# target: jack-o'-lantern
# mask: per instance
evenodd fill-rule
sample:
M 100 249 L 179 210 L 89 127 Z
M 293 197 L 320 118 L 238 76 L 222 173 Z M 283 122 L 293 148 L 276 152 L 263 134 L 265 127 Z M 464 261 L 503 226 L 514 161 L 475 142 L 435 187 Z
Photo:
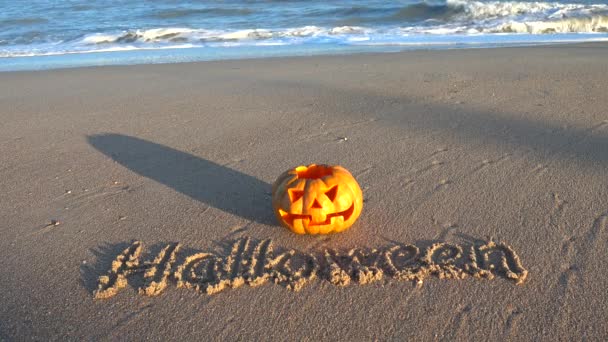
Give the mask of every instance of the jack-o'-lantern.
M 312 164 L 308 166 L 299 166 L 281 174 L 272 186 L 272 202 L 275 214 L 279 222 L 294 233 L 301 234 L 325 234 L 344 231 L 353 224 L 360 214 L 363 206 L 362 191 L 351 173 L 341 166 L 334 166 Z

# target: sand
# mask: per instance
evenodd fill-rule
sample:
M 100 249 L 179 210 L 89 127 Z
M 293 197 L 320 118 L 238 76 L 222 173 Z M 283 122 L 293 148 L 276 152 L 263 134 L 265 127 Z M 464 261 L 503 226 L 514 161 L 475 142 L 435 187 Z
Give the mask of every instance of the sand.
M 0 290 L 0 340 L 204 339 L 209 340 L 489 340 L 604 340 L 608 338 L 608 118 L 608 44 L 584 44 L 540 47 L 413 52 L 74 69 L 0 74 Z M 364 209 L 357 223 L 344 233 L 324 236 L 297 236 L 275 223 L 270 202 L 270 185 L 282 172 L 294 166 L 312 163 L 340 164 L 352 172 L 363 189 Z
M 167 287 L 170 279 L 175 279 L 179 288 L 194 289 L 198 292 L 212 295 L 230 288 L 237 288 L 246 284 L 255 287 L 271 280 L 276 284 L 284 285 L 288 290 L 299 291 L 311 281 L 319 277 L 338 287 L 353 284 L 363 285 L 382 280 L 385 274 L 392 279 L 413 281 L 420 287 L 428 276 L 436 276 L 441 279 L 464 279 L 469 276 L 480 278 L 494 279 L 496 275 L 513 280 L 518 284 L 524 284 L 528 274 L 516 252 L 508 244 L 491 242 L 477 246 L 468 246 L 466 255 L 462 246 L 440 242 L 432 244 L 422 252 L 417 246 L 397 244 L 379 250 L 358 248 L 340 252 L 330 249 L 316 255 L 291 249 L 276 253 L 271 239 L 259 241 L 245 237 L 234 241 L 231 247 L 222 252 L 198 252 L 178 258 L 179 244 L 167 244 L 153 260 L 141 262 L 143 242 L 137 240 L 115 258 L 108 273 L 98 278 L 98 287 L 94 294 L 95 299 L 107 299 L 115 296 L 131 282 L 136 284 L 138 273 L 142 273 L 147 282 L 138 289 L 139 294 L 152 297 L 160 295 Z

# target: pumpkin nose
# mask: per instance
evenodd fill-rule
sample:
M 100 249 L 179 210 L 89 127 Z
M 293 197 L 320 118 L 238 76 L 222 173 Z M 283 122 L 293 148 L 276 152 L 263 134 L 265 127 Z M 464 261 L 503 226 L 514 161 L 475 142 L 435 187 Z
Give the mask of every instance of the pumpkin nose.
M 323 209 L 322 208 L 322 207 L 320 203 L 319 203 L 317 199 L 315 199 L 312 204 L 311 208 Z

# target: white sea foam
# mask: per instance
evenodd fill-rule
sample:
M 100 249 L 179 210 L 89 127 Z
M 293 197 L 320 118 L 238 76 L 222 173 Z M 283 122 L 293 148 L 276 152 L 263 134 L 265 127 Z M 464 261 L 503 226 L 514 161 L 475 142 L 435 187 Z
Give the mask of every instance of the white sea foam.
M 484 19 L 520 15 L 543 14 L 562 6 L 559 4 L 552 4 L 544 2 L 485 2 L 461 0 L 447 0 L 447 5 L 454 7 L 461 7 L 466 15 L 472 19 Z
M 374 30 L 356 26 L 344 26 L 329 28 L 314 26 L 304 26 L 302 27 L 280 29 L 256 29 L 232 30 L 210 30 L 204 29 L 170 28 L 125 31 L 112 34 L 102 33 L 97 33 L 86 36 L 81 39 L 78 43 L 85 44 L 145 43 L 189 42 L 196 43 L 204 42 L 262 40 L 272 39 L 318 37 L 327 36 L 361 34 L 374 32 Z
M 479 29 L 480 32 L 508 32 L 538 34 L 551 33 L 595 33 L 608 31 L 608 5 L 602 4 L 587 5 L 583 4 L 566 4 L 538 2 L 534 3 L 509 2 L 501 3 L 486 3 L 472 2 L 467 4 L 467 9 L 477 18 L 487 18 L 493 15 L 503 20 L 489 21 L 483 22 Z M 449 0 L 453 2 L 462 0 Z
M 534 34 L 557 33 L 604 33 L 608 32 L 608 16 L 595 16 L 590 18 L 569 18 L 547 21 L 531 21 L 525 22 L 511 21 L 500 25 L 494 28 L 486 28 L 481 32 L 503 32 L 526 33 Z
M 569 17 L 587 17 L 600 14 L 608 14 L 608 5 L 604 4 L 572 4 L 541 2 L 526 2 L 512 1 L 500 2 L 496 1 L 492 2 L 486 2 L 463 0 L 447 0 L 448 5 L 454 7 L 461 7 L 463 11 L 469 18 L 478 20 L 511 17 L 515 17 L 519 16 L 552 19 L 557 19 Z
M 18 53 L 8 53 L 0 52 L 0 58 L 15 57 L 24 57 L 47 56 L 94 53 L 109 52 L 133 51 L 138 50 L 151 50 L 174 49 L 187 49 L 195 47 L 193 44 L 181 44 L 180 45 L 176 45 L 161 47 L 140 47 L 129 45 L 106 47 L 107 48 L 84 49 L 62 50 L 40 50 Z

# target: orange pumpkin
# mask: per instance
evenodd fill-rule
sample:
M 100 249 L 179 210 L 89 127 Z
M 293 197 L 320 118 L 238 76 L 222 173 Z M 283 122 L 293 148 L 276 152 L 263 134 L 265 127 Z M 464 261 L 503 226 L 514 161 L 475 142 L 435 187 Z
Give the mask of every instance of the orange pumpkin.
M 363 206 L 362 191 L 351 173 L 341 166 L 334 166 L 312 164 L 308 166 L 299 166 L 281 174 L 272 186 L 272 201 L 275 215 L 280 223 L 293 232 L 299 234 L 325 234 L 344 231 L 351 226 L 359 216 Z

